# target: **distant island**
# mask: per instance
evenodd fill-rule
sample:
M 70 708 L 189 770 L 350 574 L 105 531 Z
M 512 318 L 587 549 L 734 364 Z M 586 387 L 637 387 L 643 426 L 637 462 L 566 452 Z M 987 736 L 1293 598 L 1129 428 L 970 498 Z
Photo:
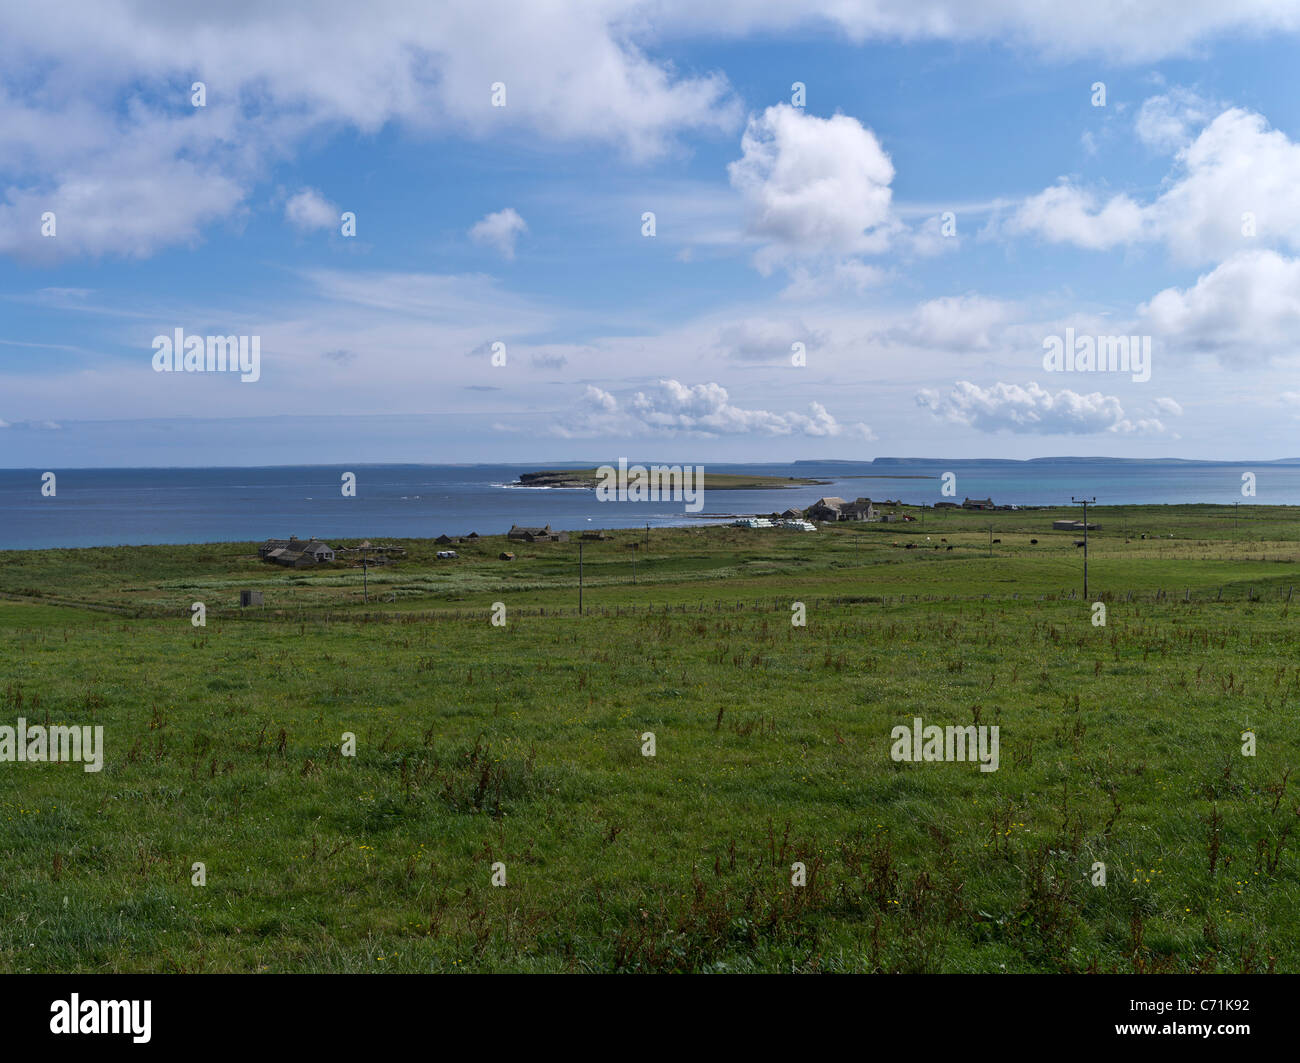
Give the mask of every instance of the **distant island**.
M 824 479 L 723 473 L 711 473 L 706 471 L 703 475 L 703 490 L 757 490 L 826 485 L 832 482 Z M 515 486 L 560 488 L 596 488 L 600 480 L 598 468 L 594 467 L 589 469 L 541 471 L 521 474 Z

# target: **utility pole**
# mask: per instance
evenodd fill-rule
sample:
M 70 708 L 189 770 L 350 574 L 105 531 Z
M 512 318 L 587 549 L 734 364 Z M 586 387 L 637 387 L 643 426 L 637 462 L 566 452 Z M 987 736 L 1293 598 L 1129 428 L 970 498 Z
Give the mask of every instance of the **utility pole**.
M 368 603 L 368 567 L 367 552 L 371 545 L 370 540 L 365 540 L 360 545 L 363 552 L 363 595 L 364 601 Z
M 1083 596 L 1086 600 L 1088 596 L 1088 531 L 1087 508 L 1090 503 L 1095 504 L 1096 500 L 1095 495 L 1092 499 L 1082 498 L 1076 498 L 1072 497 L 1072 503 L 1083 505 L 1084 543 L 1083 548 L 1084 552 L 1083 573 Z
M 583 615 L 583 543 L 579 540 L 579 616 Z
M 631 558 L 632 570 L 632 579 L 633 585 L 636 585 L 636 581 L 635 560 L 638 544 L 634 542 L 631 544 L 632 548 Z
M 991 559 L 992 553 L 992 547 L 993 527 L 990 523 L 989 530 L 989 540 L 988 555 Z

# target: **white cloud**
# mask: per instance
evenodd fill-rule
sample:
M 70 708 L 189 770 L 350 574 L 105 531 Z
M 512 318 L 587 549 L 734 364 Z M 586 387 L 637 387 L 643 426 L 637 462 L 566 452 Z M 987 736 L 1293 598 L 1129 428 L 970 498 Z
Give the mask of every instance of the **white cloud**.
M 843 425 L 818 402 L 809 403 L 809 414 L 741 408 L 731 403 L 727 389 L 714 382 L 689 386 L 672 379 L 660 380 L 655 391 L 639 391 L 622 403 L 612 393 L 589 385 L 575 413 L 554 429 L 555 434 L 565 437 L 600 435 L 715 436 L 747 435 L 831 437 L 849 435 L 868 440 L 875 438 L 866 424 Z
M 311 188 L 304 188 L 288 200 L 285 207 L 285 219 L 300 230 L 307 231 L 331 228 L 340 221 L 340 212 L 338 207 L 324 198 L 319 192 Z
M 524 220 L 514 208 L 507 207 L 501 211 L 490 213 L 470 228 L 469 235 L 475 242 L 495 248 L 508 260 L 515 258 L 515 246 L 518 236 L 528 230 Z
M 1143 209 L 1134 201 L 1123 195 L 1115 196 L 1099 207 L 1095 196 L 1072 185 L 1065 178 L 1060 183 L 1026 200 L 1008 223 L 1009 231 L 1017 233 L 1035 233 L 1054 243 L 1069 243 L 1092 250 L 1104 250 L 1119 244 L 1131 243 L 1139 239 L 1144 225 Z
M 1294 352 L 1296 335 L 1300 334 L 1300 260 L 1284 257 L 1272 251 L 1250 251 L 1237 254 L 1206 274 L 1188 289 L 1167 288 L 1138 308 L 1142 327 L 1161 337 L 1170 348 L 1214 353 L 1225 361 L 1241 363 L 1264 360 L 1275 354 Z
M 1135 122 L 1135 129 L 1140 139 L 1149 146 L 1161 151 L 1171 152 L 1183 147 L 1192 140 L 1192 129 L 1201 127 L 1211 119 L 1215 107 L 1195 92 L 1176 86 L 1166 94 L 1150 97 L 1141 104 Z
M 1156 411 L 1167 416 L 1181 416 L 1184 412 L 1182 407 L 1177 401 L 1170 397 L 1160 397 L 1154 400 L 1153 405 Z
M 785 104 L 769 107 L 761 116 L 751 117 L 742 139 L 742 157 L 728 165 L 729 178 L 746 203 L 749 233 L 766 242 L 755 262 L 765 274 L 775 265 L 803 258 L 839 258 L 886 249 L 891 228 L 896 224 L 890 212 L 893 165 L 873 133 L 855 119 L 841 114 L 825 120 Z
M 1121 193 L 1101 202 L 1096 195 L 1066 180 L 1026 200 L 1007 223 L 1007 231 L 1036 233 L 1047 240 L 1097 250 L 1152 241 L 1162 242 L 1176 259 L 1190 263 L 1216 262 L 1252 244 L 1300 250 L 1300 146 L 1280 131 L 1269 129 L 1262 115 L 1240 109 L 1228 109 L 1215 118 L 1177 152 L 1175 168 L 1161 194 L 1144 205 Z M 1171 118 L 1167 109 L 1138 127 L 1162 143 L 1180 134 L 1173 127 L 1186 119 L 1186 111 Z M 1245 214 L 1253 215 L 1256 235 L 1247 235 Z
M 149 256 L 163 245 L 196 243 L 203 228 L 236 212 L 246 195 L 239 181 L 187 160 L 170 159 L 156 152 L 147 152 L 149 159 L 125 158 L 121 152 L 110 152 L 88 160 L 85 170 L 60 172 L 36 188 L 10 188 L 0 203 L 0 253 L 11 253 L 28 260 L 46 262 L 78 256 L 140 258 Z M 42 236 L 42 219 L 46 211 L 54 213 L 54 236 Z
M 945 421 L 986 432 L 1010 431 L 1014 433 L 1050 435 L 1065 434 L 1091 434 L 1104 431 L 1125 433 L 1163 431 L 1163 425 L 1157 420 L 1128 421 L 1118 398 L 1095 392 L 1085 395 L 1066 389 L 1053 393 L 1032 382 L 1025 386 L 999 382 L 986 389 L 965 380 L 957 381 L 946 397 L 933 389 L 924 389 L 916 395 L 916 403 Z

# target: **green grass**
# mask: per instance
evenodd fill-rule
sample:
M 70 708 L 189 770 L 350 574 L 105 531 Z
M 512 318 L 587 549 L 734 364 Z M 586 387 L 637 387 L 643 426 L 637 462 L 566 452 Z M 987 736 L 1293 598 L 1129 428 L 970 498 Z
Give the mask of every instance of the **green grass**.
M 584 546 L 584 617 L 576 614 L 577 544 L 513 544 L 515 563 L 497 561 L 503 538 L 457 546 L 459 561 L 437 562 L 434 542 L 406 540 L 407 560 L 369 573 L 370 602 L 363 601 L 360 569 L 285 570 L 258 563 L 253 544 L 0 552 L 0 722 L 103 724 L 108 752 L 101 774 L 64 764 L 0 764 L 0 970 L 17 971 L 879 970 L 883 971 L 1300 970 L 1300 870 L 1297 859 L 1300 670 L 1289 589 L 1297 580 L 1297 510 L 1230 507 L 1098 508 L 1086 600 L 1074 535 L 1049 531 L 1055 511 L 925 514 L 924 523 L 835 527 L 815 534 L 702 527 L 633 533 Z M 964 763 L 893 763 L 889 730 L 918 716 L 934 724 L 998 724 L 1002 765 L 991 774 Z M 265 610 L 236 608 L 242 587 L 265 590 Z M 1257 734 L 1258 756 L 1242 756 L 1241 731 Z M 207 627 L 190 625 L 193 601 L 206 602 Z M 791 626 L 792 602 L 806 603 L 807 627 Z M 793 862 L 807 864 L 808 885 L 791 887 Z M 1092 601 L 1107 603 L 1107 625 L 1092 626 Z M 357 756 L 340 755 L 343 732 L 356 734 Z M 507 887 L 490 885 L 493 863 L 506 864 Z M 1106 863 L 1106 886 L 1089 884 L 1095 861 Z M 193 862 L 206 864 L 207 885 L 191 886 Z M 656 734 L 656 757 L 640 755 L 645 731 Z M 496 601 L 508 609 L 504 628 L 489 622 Z

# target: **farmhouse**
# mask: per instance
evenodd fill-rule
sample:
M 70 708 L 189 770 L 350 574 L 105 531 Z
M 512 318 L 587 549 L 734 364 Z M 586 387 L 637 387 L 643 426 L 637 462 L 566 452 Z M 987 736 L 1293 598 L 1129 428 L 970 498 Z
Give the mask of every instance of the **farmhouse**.
M 846 503 L 843 498 L 832 496 L 818 499 L 813 505 L 808 508 L 806 515 L 810 520 L 831 521 L 837 521 L 841 519 L 841 512 Z
M 314 538 L 302 540 L 292 536 L 288 539 L 268 539 L 259 550 L 259 557 L 264 561 L 297 568 L 335 561 L 335 551 L 328 544 Z
M 544 542 L 568 542 L 568 534 L 564 532 L 553 532 L 548 525 L 541 528 L 512 525 L 507 537 L 511 540 L 524 541 L 531 543 Z
M 841 509 L 841 519 L 856 521 L 873 521 L 878 517 L 873 502 L 868 498 L 859 497 L 854 502 L 845 504 Z
M 962 508 L 976 510 L 991 510 L 995 508 L 994 504 L 991 498 L 981 499 L 973 499 L 968 497 L 963 501 Z

